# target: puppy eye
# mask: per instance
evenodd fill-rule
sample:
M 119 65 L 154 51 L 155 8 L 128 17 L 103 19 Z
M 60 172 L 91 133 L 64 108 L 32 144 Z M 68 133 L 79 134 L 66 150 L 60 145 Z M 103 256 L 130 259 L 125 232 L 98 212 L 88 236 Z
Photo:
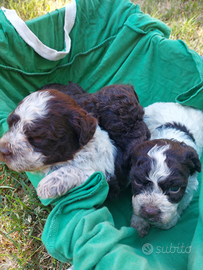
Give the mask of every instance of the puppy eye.
M 177 194 L 180 190 L 182 188 L 178 187 L 171 187 L 169 190 L 170 193 L 173 194 Z
M 149 159 L 145 157 L 143 157 L 139 159 L 138 160 L 136 164 L 137 167 L 142 167 L 143 165 L 148 163 Z
M 142 185 L 141 179 L 140 181 L 137 177 L 135 180 L 134 178 L 134 181 L 136 185 L 141 187 Z
M 28 138 L 28 139 L 30 143 L 31 144 L 35 146 L 36 146 L 42 142 L 42 138 L 40 137 L 32 137 Z
M 7 121 L 7 122 L 9 126 L 10 129 L 11 127 L 11 126 L 15 125 L 20 119 L 21 118 L 17 115 L 13 113 L 12 113 L 8 116 Z

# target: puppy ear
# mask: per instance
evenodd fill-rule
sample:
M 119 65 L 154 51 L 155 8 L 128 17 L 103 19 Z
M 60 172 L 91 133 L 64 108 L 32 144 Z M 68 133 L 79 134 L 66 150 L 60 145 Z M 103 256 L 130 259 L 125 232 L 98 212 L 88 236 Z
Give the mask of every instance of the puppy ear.
M 82 146 L 83 146 L 88 143 L 88 142 L 93 136 L 96 130 L 97 124 L 97 119 L 92 116 L 86 113 L 83 109 L 82 111 L 84 111 L 83 113 L 75 116 L 73 120 L 73 126 L 75 130 L 78 135 L 79 141 L 79 145 Z
M 139 98 L 134 88 L 134 86 L 130 85 L 129 86 L 132 90 L 132 91 L 134 94 L 139 104 Z
M 184 160 L 183 162 L 186 164 L 190 171 L 190 175 L 193 175 L 197 170 L 197 172 L 201 172 L 201 163 L 199 157 L 197 153 L 192 147 L 188 147 L 188 149 L 187 149 L 183 158 Z
M 132 141 L 129 145 L 126 151 L 125 152 L 124 160 L 130 162 L 130 165 L 135 165 L 140 157 L 148 156 L 147 155 L 148 151 L 156 144 L 154 141 L 149 141 L 137 142 L 136 138 L 135 140 L 132 140 Z
M 79 85 L 75 83 L 74 83 L 71 81 L 69 81 L 69 83 L 66 87 L 66 88 L 71 90 L 72 92 L 72 94 L 82 94 L 86 93 L 84 89 Z
M 136 149 L 136 144 L 134 143 L 134 139 L 128 146 L 125 152 L 124 151 L 123 162 L 125 165 L 129 164 L 127 165 L 132 166 L 133 161 L 135 163 L 137 158 Z

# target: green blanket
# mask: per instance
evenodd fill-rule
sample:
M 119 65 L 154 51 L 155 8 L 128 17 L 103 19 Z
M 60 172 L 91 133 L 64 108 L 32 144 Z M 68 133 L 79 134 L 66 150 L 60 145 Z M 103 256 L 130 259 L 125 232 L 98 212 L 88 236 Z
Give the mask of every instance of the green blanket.
M 188 48 L 183 41 L 174 41 L 169 39 L 170 29 L 162 22 L 142 13 L 139 7 L 126 0 L 77 0 L 77 11 L 74 26 L 70 33 L 71 43 L 70 53 L 61 60 L 51 61 L 43 58 L 25 43 L 5 16 L 3 11 L 0 11 L 0 98 L 0 136 L 8 129 L 6 121 L 8 115 L 22 98 L 46 84 L 55 82 L 65 84 L 71 81 L 79 84 L 89 92 L 94 92 L 106 85 L 117 83 L 126 83 L 133 84 L 143 106 L 159 101 L 171 101 L 203 109 L 203 63 L 199 55 Z M 113 202 L 105 201 L 108 191 L 108 186 L 103 175 L 99 172 L 93 175 L 82 185 L 71 190 L 64 196 L 58 199 L 41 201 L 46 205 L 51 204 L 55 205 L 47 220 L 43 233 L 42 239 L 49 253 L 54 257 L 63 262 L 69 261 L 74 264 L 75 270 L 108 269 L 115 270 L 122 269 L 201 269 L 203 256 L 203 206 L 203 191 L 201 187 L 175 227 L 167 231 L 153 228 L 147 237 L 141 239 L 134 228 L 129 227 L 132 210 L 130 188 L 123 192 L 118 200 Z M 46 45 L 57 50 L 63 50 L 64 46 L 63 26 L 64 22 L 64 8 L 36 19 L 27 22 L 28 26 L 39 39 Z M 36 189 L 41 176 L 28 173 L 29 178 Z

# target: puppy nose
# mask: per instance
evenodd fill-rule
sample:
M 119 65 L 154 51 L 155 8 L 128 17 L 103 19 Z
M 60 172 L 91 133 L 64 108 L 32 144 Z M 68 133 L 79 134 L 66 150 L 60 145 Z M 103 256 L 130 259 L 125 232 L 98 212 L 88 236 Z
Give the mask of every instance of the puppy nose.
M 3 156 L 7 156 L 11 155 L 11 151 L 7 148 L 9 147 L 4 146 L 0 146 L 0 152 Z
M 154 206 L 149 206 L 151 205 L 147 206 L 146 206 L 142 208 L 142 212 L 144 216 L 149 218 L 152 217 L 150 218 L 157 216 L 160 212 L 159 208 Z

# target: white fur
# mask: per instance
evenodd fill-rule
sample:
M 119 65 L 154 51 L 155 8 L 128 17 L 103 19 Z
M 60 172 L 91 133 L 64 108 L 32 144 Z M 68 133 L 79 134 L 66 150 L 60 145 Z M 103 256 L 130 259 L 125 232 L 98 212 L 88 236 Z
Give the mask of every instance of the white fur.
M 43 199 L 56 197 L 61 195 L 65 193 L 72 188 L 81 184 L 85 182 L 94 172 L 101 171 L 105 176 L 108 182 L 114 174 L 114 164 L 116 153 L 116 148 L 113 144 L 109 137 L 107 132 L 102 130 L 98 125 L 95 133 L 93 137 L 80 151 L 76 153 L 73 159 L 62 164 L 57 166 L 50 168 L 52 172 L 42 179 L 39 184 L 37 188 L 38 195 Z
M 44 166 L 44 156 L 43 154 L 39 152 L 35 152 L 34 149 L 27 140 L 27 139 L 24 133 L 20 131 L 19 126 L 24 126 L 20 124 L 11 129 L 6 133 L 3 136 L 0 140 L 0 144 L 3 145 L 5 144 L 8 149 L 12 152 L 12 158 L 8 158 L 8 160 L 5 156 L 5 158 L 1 160 L 5 162 L 9 168 L 18 172 L 27 171 L 33 171 L 38 170 L 42 167 Z
M 151 169 L 147 178 L 153 183 L 153 189 L 148 190 L 143 192 L 142 193 L 132 197 L 133 213 L 131 220 L 131 226 L 137 229 L 141 238 L 148 234 L 150 226 L 143 218 L 138 215 L 142 206 L 151 206 L 159 209 L 161 213 L 160 222 L 153 222 L 154 227 L 155 226 L 163 229 L 167 229 L 175 225 L 179 217 L 179 213 L 177 212 L 178 204 L 174 204 L 170 203 L 161 188 L 159 187 L 158 182 L 163 180 L 169 176 L 171 172 L 165 161 L 166 159 L 165 151 L 167 151 L 170 147 L 170 145 L 160 146 L 155 145 L 148 153 L 148 156 L 152 158 L 151 161 Z M 150 222 L 150 220 L 147 221 Z
M 167 197 L 158 186 L 158 182 L 170 175 L 170 170 L 166 163 L 166 157 L 164 153 L 170 146 L 168 145 L 160 147 L 156 145 L 147 153 L 153 160 L 151 165 L 151 169 L 148 179 L 153 182 L 153 189 L 132 197 L 133 213 L 131 221 L 131 226 L 137 229 L 141 238 L 148 234 L 149 228 L 145 223 L 149 222 L 138 215 L 142 206 L 149 206 L 158 207 L 161 212 L 161 221 L 153 224 L 157 227 L 164 229 L 168 229 L 174 226 L 177 222 L 184 209 L 188 206 L 198 185 L 197 176 L 197 172 L 188 178 L 188 184 L 184 195 L 182 199 L 179 203 L 170 203 L 167 198 Z M 182 142 L 194 148 L 200 157 L 203 146 L 203 113 L 199 110 L 174 103 L 159 103 L 155 103 L 145 108 L 144 120 L 150 130 L 151 136 L 151 140 L 158 139 L 174 139 L 177 141 Z M 186 134 L 182 131 L 170 128 L 163 129 L 157 128 L 167 123 L 172 123 L 174 122 L 179 123 L 186 126 L 186 127 L 193 136 L 195 140 L 195 142 Z
M 1 162 L 2 161 L 6 162 L 10 169 L 20 172 L 23 171 L 38 171 L 43 172 L 46 176 L 40 182 L 37 189 L 39 196 L 44 199 L 59 196 L 65 193 L 70 189 L 81 184 L 87 180 L 94 172 L 101 171 L 105 176 L 108 182 L 114 175 L 114 165 L 117 150 L 113 143 L 110 139 L 107 132 L 103 130 L 98 126 L 92 139 L 75 154 L 73 160 L 52 165 L 45 165 L 44 161 L 46 157 L 41 153 L 35 151 L 33 146 L 29 142 L 24 131 L 25 125 L 33 126 L 36 119 L 43 119 L 49 111 L 48 109 L 49 101 L 53 96 L 47 91 L 42 91 L 33 93 L 25 98 L 14 111 L 20 118 L 3 136 L 0 140 L 0 144 L 2 148 L 4 147 L 12 152 L 12 157 L 8 157 L 8 158 L 0 153 Z
M 175 138 L 176 140 L 185 142 L 188 145 L 192 147 L 197 151 L 198 155 L 201 155 L 203 144 L 203 115 L 202 111 L 196 109 L 191 107 L 183 106 L 177 103 L 169 103 L 159 102 L 148 106 L 148 107 L 144 108 L 145 111 L 144 120 L 148 127 L 151 133 L 151 140 L 156 139 L 163 138 L 168 139 Z M 182 131 L 176 131 L 169 129 L 161 130 L 156 128 L 168 122 L 172 123 L 173 122 L 177 122 L 181 124 L 186 126 L 188 130 L 192 133 L 196 142 L 195 145 Z
M 48 101 L 52 98 L 53 98 L 48 91 L 40 91 L 42 92 L 36 91 L 38 92 L 35 92 L 23 99 L 23 102 L 15 109 L 15 113 L 20 117 L 20 121 L 18 123 L 18 127 L 21 132 L 23 132 L 23 127 L 24 123 L 28 124 L 32 124 L 32 121 L 38 118 L 42 118 L 47 115 L 47 111 Z
M 148 206 L 148 205 L 159 208 L 162 214 L 161 217 L 161 222 L 153 222 L 153 226 L 155 226 L 162 229 L 168 229 L 174 226 L 177 222 L 180 216 L 180 214 L 177 209 L 178 208 L 178 204 L 171 204 L 166 197 L 163 192 L 159 189 L 151 192 L 144 192 L 135 196 L 132 197 L 133 213 L 131 220 L 131 226 L 137 229 L 138 232 L 141 238 L 147 235 L 149 231 L 150 225 L 150 220 L 146 220 L 143 218 L 139 216 L 139 213 L 141 206 Z
M 114 174 L 114 165 L 117 150 L 112 141 L 109 137 L 107 132 L 103 130 L 98 126 L 92 139 L 80 150 L 75 154 L 73 159 L 53 166 L 44 165 L 45 156 L 39 152 L 35 152 L 33 147 L 28 142 L 25 135 L 21 133 L 17 125 L 8 131 L 0 140 L 0 145 L 6 144 L 12 152 L 12 159 L 5 160 L 6 164 L 13 170 L 21 172 L 22 171 L 40 171 L 46 174 L 45 178 L 42 179 L 39 184 L 37 190 L 39 196 L 44 199 L 51 198 L 62 195 L 70 189 L 83 183 L 95 172 L 100 171 L 105 175 L 108 182 Z
M 131 227 L 135 228 L 139 233 L 140 237 L 142 237 L 142 238 L 146 236 L 149 232 L 150 228 L 150 224 L 142 218 L 137 215 L 133 214 L 131 218 Z
M 165 161 L 166 157 L 164 153 L 164 152 L 170 148 L 170 145 L 160 146 L 155 145 L 148 153 L 148 156 L 152 158 L 151 161 L 151 168 L 148 179 L 153 182 L 156 187 L 158 188 L 158 182 L 170 175 L 170 170 L 167 165 Z
M 190 107 L 181 105 L 177 103 L 169 103 L 159 102 L 148 106 L 144 109 L 145 111 L 144 120 L 148 127 L 151 133 L 151 140 L 156 139 L 163 139 L 161 138 L 170 139 L 175 139 L 188 145 L 195 149 L 199 156 L 201 156 L 203 145 L 203 112 L 197 109 Z M 195 175 L 189 176 L 188 183 L 185 194 L 183 198 L 179 204 L 178 211 L 180 214 L 187 207 L 193 196 L 194 191 L 197 189 L 198 185 L 197 177 L 197 173 L 193 174 Z M 166 129 L 158 129 L 156 128 L 167 123 L 171 123 L 174 122 L 179 123 L 185 125 L 187 129 L 191 132 L 195 140 L 195 144 L 184 132 L 168 128 Z
M 5 145 L 12 153 L 13 158 L 6 159 L 5 161 L 8 166 L 12 169 L 18 172 L 25 171 L 34 171 L 44 166 L 44 157 L 40 152 L 35 152 L 33 147 L 29 143 L 25 134 L 24 133 L 24 128 L 25 124 L 30 126 L 33 124 L 33 120 L 42 118 L 48 113 L 47 106 L 48 102 L 52 97 L 47 90 L 43 92 L 35 92 L 23 99 L 23 100 L 15 110 L 14 113 L 20 117 L 18 122 L 7 131 L 0 140 L 1 145 Z

